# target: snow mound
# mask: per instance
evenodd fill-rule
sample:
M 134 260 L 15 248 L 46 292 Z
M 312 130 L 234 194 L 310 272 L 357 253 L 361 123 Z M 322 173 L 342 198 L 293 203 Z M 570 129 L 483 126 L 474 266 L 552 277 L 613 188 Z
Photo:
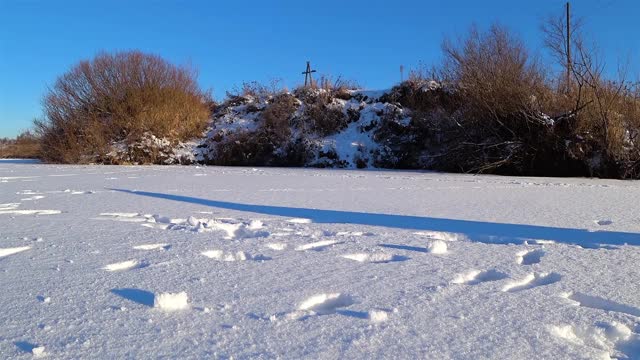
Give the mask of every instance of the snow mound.
M 389 313 L 387 311 L 381 310 L 372 310 L 368 312 L 368 316 L 369 320 L 375 323 L 379 323 L 387 321 L 389 317 Z
M 46 355 L 44 346 L 36 346 L 38 347 L 34 347 L 31 351 L 35 358 L 36 357 L 42 357 Z
M 158 294 L 154 296 L 154 308 L 158 308 L 164 311 L 170 312 L 175 311 L 184 310 L 189 308 L 187 292 L 181 292 L 179 293 L 164 293 Z
M 430 242 L 429 242 L 427 246 L 427 250 L 429 253 L 438 254 L 444 254 L 448 252 L 448 248 L 446 242 L 442 240 L 435 240 Z

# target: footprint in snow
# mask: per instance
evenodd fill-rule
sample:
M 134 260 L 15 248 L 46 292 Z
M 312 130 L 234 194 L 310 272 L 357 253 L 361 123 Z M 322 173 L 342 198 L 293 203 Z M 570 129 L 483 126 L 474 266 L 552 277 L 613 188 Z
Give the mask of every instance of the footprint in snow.
M 136 260 L 130 260 L 107 265 L 102 269 L 111 272 L 138 269 L 143 268 L 149 266 L 149 264 L 145 262 L 140 262 Z
M 294 320 L 305 320 L 313 316 L 337 314 L 360 319 L 368 320 L 374 323 L 380 323 L 388 320 L 390 313 L 397 312 L 397 309 L 390 310 L 384 309 L 373 309 L 369 311 L 357 311 L 344 309 L 357 303 L 352 296 L 342 293 L 321 293 L 308 298 L 299 305 L 298 309 L 285 315 L 287 319 Z M 270 322 L 276 320 L 278 316 L 274 315 L 269 318 Z
M 516 263 L 522 265 L 531 265 L 535 264 L 540 263 L 541 259 L 545 254 L 545 251 L 540 249 L 535 250 L 527 250 L 517 253 Z
M 541 286 L 549 285 L 557 282 L 561 280 L 561 275 L 556 273 L 536 273 L 538 272 L 529 274 L 524 278 L 520 280 L 515 280 L 509 283 L 503 287 L 502 292 L 517 292 L 526 290 Z
M 323 250 L 326 248 L 334 245 L 343 243 L 344 242 L 333 240 L 321 240 L 323 241 L 319 241 L 302 245 L 299 246 L 295 248 L 295 250 L 300 251 L 310 250 L 319 251 Z
M 169 250 L 171 247 L 171 245 L 164 243 L 156 243 L 154 244 L 145 244 L 141 245 L 133 246 L 133 249 L 138 250 L 147 250 L 145 251 L 152 250 Z
M 228 262 L 241 261 L 245 261 L 249 260 L 254 261 L 264 261 L 271 260 L 271 258 L 260 254 L 254 255 L 247 253 L 243 251 L 239 251 L 235 253 L 231 252 L 225 252 L 221 250 L 209 250 L 201 253 L 203 255 L 207 257 L 215 260 Z
M 354 304 L 355 302 L 351 296 L 341 293 L 323 293 L 321 294 L 315 295 L 305 300 L 299 305 L 298 310 L 305 311 L 309 311 L 321 315 L 335 313 L 338 308 L 347 307 Z
M 611 322 L 601 321 L 592 326 L 574 325 L 569 324 L 549 327 L 549 332 L 553 335 L 575 346 L 587 347 L 595 350 L 601 353 L 597 358 L 610 359 L 637 359 L 640 352 L 640 334 L 636 333 L 624 324 L 615 321 Z
M 420 247 L 408 245 L 400 244 L 378 244 L 378 246 L 391 249 L 412 251 L 424 253 L 429 253 L 433 254 L 442 255 L 448 253 L 448 246 L 446 241 L 442 240 L 429 240 L 426 247 Z
M 374 253 L 361 253 L 341 255 L 341 257 L 363 263 L 365 262 L 372 263 L 385 263 L 407 261 L 409 257 L 393 254 L 381 252 Z
M 578 306 L 611 312 L 616 312 L 625 314 L 640 318 L 640 309 L 632 306 L 620 303 L 600 297 L 577 292 L 561 295 L 565 298 L 569 300 Z
M 96 192 L 94 191 L 86 191 L 76 190 L 72 190 L 70 193 L 70 194 L 75 195 L 94 194 Z
M 469 240 L 468 236 L 464 234 L 460 233 L 456 233 L 436 231 L 422 231 L 418 232 L 414 232 L 413 234 L 420 236 L 426 237 L 433 240 L 452 241 L 462 241 Z
M 371 232 L 350 231 L 349 231 L 340 231 L 342 232 L 330 233 L 326 236 L 343 236 L 347 237 L 350 236 L 354 237 L 371 236 L 375 236 L 375 234 Z
M 613 223 L 613 221 L 608 219 L 605 219 L 601 220 L 595 220 L 594 223 L 598 224 L 596 225 L 605 226 L 612 225 Z
M 476 285 L 485 282 L 489 282 L 496 281 L 508 278 L 508 275 L 502 272 L 498 271 L 494 269 L 490 269 L 485 271 L 473 270 L 467 273 L 457 275 L 456 278 L 451 281 L 453 284 Z

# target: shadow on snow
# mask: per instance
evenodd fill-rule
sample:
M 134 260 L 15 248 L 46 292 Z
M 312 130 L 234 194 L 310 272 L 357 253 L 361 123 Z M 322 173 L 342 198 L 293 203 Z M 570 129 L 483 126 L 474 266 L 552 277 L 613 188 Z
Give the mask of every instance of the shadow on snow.
M 29 342 L 23 341 L 16 341 L 18 342 L 14 342 L 14 345 L 20 349 L 21 351 L 29 353 L 32 353 L 33 349 L 37 347 L 37 345 Z
M 153 307 L 154 303 L 154 294 L 148 291 L 139 289 L 131 288 L 121 288 L 117 289 L 112 289 L 111 292 L 121 297 L 126 299 L 146 306 Z
M 0 164 L 41 164 L 41 160 L 37 159 L 0 159 Z
M 287 207 L 236 203 L 169 194 L 121 189 L 109 189 L 116 191 L 136 195 L 189 203 L 232 210 L 295 218 L 306 218 L 316 223 L 354 224 L 370 226 L 378 226 L 414 230 L 425 230 L 458 233 L 463 233 L 473 241 L 497 244 L 520 244 L 527 240 L 551 240 L 561 243 L 577 245 L 588 248 L 599 248 L 603 245 L 608 246 L 617 246 L 626 245 L 640 246 L 640 234 L 634 233 L 606 231 L 591 231 L 580 229 L 549 227 L 533 225 L 498 223 L 402 215 L 357 212 Z

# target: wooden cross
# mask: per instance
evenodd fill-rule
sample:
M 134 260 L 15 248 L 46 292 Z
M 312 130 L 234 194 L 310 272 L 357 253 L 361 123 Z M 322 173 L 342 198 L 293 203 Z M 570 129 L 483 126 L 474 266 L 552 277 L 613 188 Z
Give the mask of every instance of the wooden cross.
M 310 61 L 307 61 L 306 69 L 305 72 L 303 72 L 301 73 L 305 75 L 305 86 L 306 88 L 309 83 L 309 86 L 313 85 L 312 73 L 316 72 L 316 70 L 312 70 L 310 65 Z

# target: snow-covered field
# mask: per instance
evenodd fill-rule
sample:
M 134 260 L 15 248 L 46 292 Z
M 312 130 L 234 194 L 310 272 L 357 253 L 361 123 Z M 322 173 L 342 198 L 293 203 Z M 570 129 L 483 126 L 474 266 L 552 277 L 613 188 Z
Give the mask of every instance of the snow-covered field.
M 138 358 L 293 358 L 566 359 L 640 359 L 640 183 L 607 180 L 526 178 L 454 175 L 415 172 L 176 167 L 57 166 L 0 162 L 0 358 L 109 359 Z

